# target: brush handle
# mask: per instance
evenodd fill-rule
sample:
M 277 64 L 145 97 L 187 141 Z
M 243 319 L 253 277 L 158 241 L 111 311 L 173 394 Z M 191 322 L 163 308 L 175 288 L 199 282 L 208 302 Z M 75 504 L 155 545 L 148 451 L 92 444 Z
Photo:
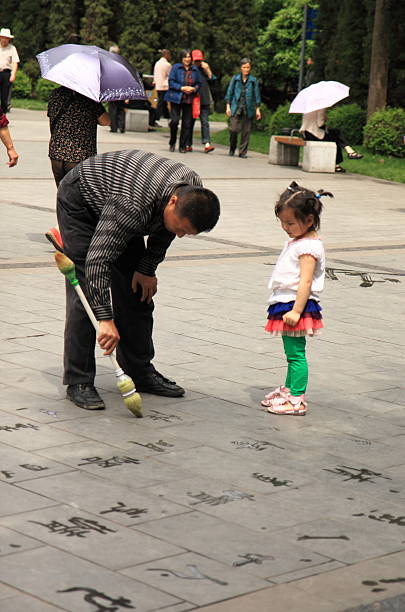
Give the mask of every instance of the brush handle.
M 90 319 L 97 333 L 99 330 L 99 323 L 96 318 L 84 293 L 79 284 L 75 284 L 74 287 L 86 312 Z M 115 354 L 110 354 L 109 356 L 116 371 L 121 369 L 116 359 Z

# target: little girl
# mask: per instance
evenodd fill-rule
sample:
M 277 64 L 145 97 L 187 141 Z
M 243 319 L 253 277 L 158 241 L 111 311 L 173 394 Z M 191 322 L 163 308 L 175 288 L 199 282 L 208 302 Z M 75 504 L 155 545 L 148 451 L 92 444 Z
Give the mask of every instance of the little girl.
M 269 283 L 271 294 L 269 300 L 267 331 L 274 335 L 282 335 L 288 368 L 285 384 L 267 395 L 261 403 L 272 414 L 305 415 L 307 410 L 305 395 L 308 378 L 308 367 L 305 353 L 306 335 L 314 336 L 323 327 L 319 294 L 323 290 L 325 271 L 325 256 L 323 244 L 317 234 L 320 224 L 320 216 L 322 209 L 321 196 L 334 196 L 330 193 L 321 190 L 317 193 L 300 186 L 293 181 L 282 194 L 275 207 L 275 214 L 279 219 L 283 229 L 289 236 L 279 257 Z

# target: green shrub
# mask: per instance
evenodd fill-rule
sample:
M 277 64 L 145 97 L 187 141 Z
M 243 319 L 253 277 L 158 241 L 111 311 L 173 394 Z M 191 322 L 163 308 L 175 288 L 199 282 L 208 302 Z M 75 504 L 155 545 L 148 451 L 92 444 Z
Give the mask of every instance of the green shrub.
M 32 58 L 24 62 L 23 69 L 24 73 L 29 76 L 29 77 L 34 85 L 40 76 L 40 67 L 38 61 Z
M 53 90 L 60 86 L 45 79 L 40 78 L 37 83 L 35 91 L 37 98 L 47 101 L 49 97 Z
M 358 145 L 362 144 L 363 138 L 363 129 L 366 123 L 366 111 L 362 109 L 359 105 L 354 103 L 355 104 L 345 104 L 328 110 L 328 118 L 327 123 L 328 127 L 335 129 L 339 129 L 349 145 Z
M 256 131 L 267 131 L 269 123 L 270 117 L 271 112 L 270 111 L 264 103 L 260 104 L 261 118 L 258 122 L 254 117 L 253 124 L 253 130 Z
M 280 134 L 281 128 L 289 128 L 290 130 L 299 128 L 301 124 L 302 118 L 302 114 L 289 113 L 288 110 L 290 106 L 290 103 L 279 106 L 274 113 L 270 116 L 269 125 L 269 135 Z
M 32 88 L 32 84 L 31 80 L 27 74 L 25 74 L 23 70 L 17 70 L 16 78 L 13 84 L 13 96 L 16 98 L 27 98 L 31 97 Z
M 386 155 L 397 157 L 405 157 L 405 146 L 404 142 L 405 130 L 405 110 L 400 108 L 386 108 L 373 113 L 369 119 L 364 129 L 364 144 L 371 152 Z

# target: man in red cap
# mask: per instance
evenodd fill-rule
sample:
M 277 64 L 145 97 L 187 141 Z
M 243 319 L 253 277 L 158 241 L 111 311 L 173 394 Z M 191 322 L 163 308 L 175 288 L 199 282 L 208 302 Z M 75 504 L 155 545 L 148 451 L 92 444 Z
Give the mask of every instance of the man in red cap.
M 202 142 L 204 146 L 205 153 L 212 151 L 216 148 L 211 145 L 210 140 L 209 113 L 213 112 L 214 101 L 209 86 L 209 82 L 215 79 L 208 63 L 204 61 L 204 56 L 201 50 L 197 49 L 193 49 L 191 54 L 193 63 L 199 70 L 201 77 L 202 84 L 199 92 L 200 98 L 200 112 L 201 132 Z M 192 142 L 190 142 L 186 150 L 192 150 Z M 194 127 L 195 119 L 193 119 L 191 134 L 192 139 L 192 132 Z

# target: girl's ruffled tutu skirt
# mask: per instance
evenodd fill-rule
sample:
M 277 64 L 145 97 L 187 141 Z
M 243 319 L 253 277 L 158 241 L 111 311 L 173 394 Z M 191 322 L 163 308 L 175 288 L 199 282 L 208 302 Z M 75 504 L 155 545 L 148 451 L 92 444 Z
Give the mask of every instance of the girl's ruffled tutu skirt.
M 318 335 L 323 327 L 321 308 L 320 304 L 315 300 L 309 299 L 298 323 L 294 326 L 290 326 L 284 323 L 282 318 L 284 314 L 293 309 L 294 301 L 283 303 L 280 302 L 270 305 L 268 309 L 268 320 L 265 329 L 274 336 L 284 335 L 291 336 L 311 336 Z

